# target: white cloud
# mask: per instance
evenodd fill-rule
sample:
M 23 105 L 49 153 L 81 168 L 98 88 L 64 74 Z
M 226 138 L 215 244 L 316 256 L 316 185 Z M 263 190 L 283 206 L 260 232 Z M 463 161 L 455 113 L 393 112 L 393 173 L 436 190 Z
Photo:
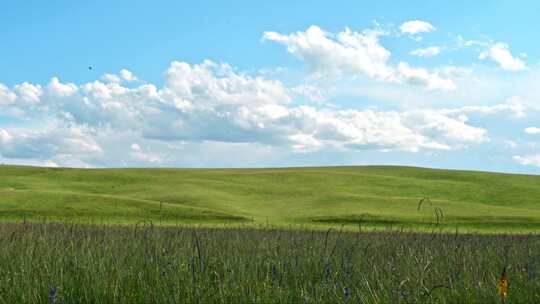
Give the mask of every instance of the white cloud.
M 498 113 L 506 111 L 513 113 L 517 117 L 524 117 L 526 114 L 526 106 L 516 97 L 511 97 L 503 103 L 493 105 L 479 106 L 466 106 L 458 108 L 448 109 L 440 109 L 441 113 L 448 115 L 458 115 L 471 113 L 490 114 Z
M 137 81 L 138 79 L 132 72 L 126 69 L 122 69 L 119 73 L 120 77 L 124 80 L 130 82 Z
M 422 110 L 420 111 L 411 111 L 405 116 L 407 120 L 414 124 L 423 134 L 430 134 L 432 138 L 442 137 L 447 140 L 452 140 L 458 142 L 470 142 L 475 143 L 487 141 L 487 132 L 485 129 L 473 127 L 466 124 L 466 120 L 461 117 L 453 118 L 446 115 L 440 111 L 432 110 Z
M 76 93 L 77 89 L 78 89 L 76 85 L 71 83 L 65 84 L 61 83 L 57 77 L 53 77 L 49 83 L 47 87 L 48 90 L 51 95 L 58 97 L 68 97 Z
M 11 136 L 6 130 L 0 129 L 0 144 L 4 144 L 10 141 L 12 137 Z
M 422 68 L 413 68 L 408 64 L 404 62 L 400 62 L 397 69 L 398 73 L 397 74 L 402 80 L 402 81 L 412 85 L 417 85 L 425 87 L 429 89 L 453 90 L 456 89 L 456 86 L 452 80 L 445 78 L 440 77 L 437 73 L 430 73 L 426 70 Z
M 110 74 L 108 73 L 103 75 L 101 78 L 104 82 L 113 83 L 120 83 L 124 81 L 129 82 L 137 81 L 138 79 L 132 72 L 126 69 L 122 69 L 118 74 Z
M 461 78 L 469 76 L 473 73 L 473 69 L 471 68 L 465 67 L 461 67 L 450 65 L 439 67 L 435 70 L 437 74 L 443 77 L 454 78 Z
M 132 144 L 131 145 L 131 151 L 130 155 L 136 160 L 141 161 L 145 163 L 159 164 L 163 162 L 163 157 L 159 155 L 145 152 L 144 153 L 138 143 L 134 143 Z
M 13 92 L 6 86 L 5 85 L 0 83 L 0 106 L 6 106 L 11 104 L 14 103 L 17 97 L 17 95 Z
M 271 68 L 267 68 L 259 69 L 258 72 L 260 75 L 265 76 L 273 76 L 281 74 L 287 71 L 288 70 L 286 67 L 278 66 L 279 67 Z
M 386 63 L 390 56 L 390 52 L 379 44 L 378 38 L 382 33 L 378 31 L 368 30 L 361 32 L 354 32 L 347 28 L 336 35 L 336 39 L 333 39 L 318 26 L 311 26 L 304 32 L 300 31 L 289 35 L 284 35 L 274 32 L 265 32 L 263 36 L 264 39 L 281 43 L 287 46 L 287 50 L 292 54 L 302 59 L 307 63 L 309 72 L 318 76 L 340 76 L 344 74 L 364 74 L 370 77 L 382 80 L 388 80 L 393 77 L 393 73 Z
M 322 102 L 327 100 L 327 92 L 319 86 L 315 85 L 307 84 L 301 84 L 290 89 L 291 92 L 295 94 L 306 98 L 312 101 L 317 102 Z
M 53 157 L 69 156 L 70 157 L 79 157 L 87 155 L 92 155 L 102 152 L 102 148 L 97 144 L 93 138 L 80 127 L 53 127 L 46 130 L 20 129 L 11 131 L 0 129 L 0 154 L 4 157 L 8 158 L 31 159 L 49 159 Z
M 232 67 L 226 64 L 217 64 L 207 60 L 203 64 L 197 65 L 193 65 L 183 62 L 173 61 L 166 73 L 166 93 L 170 93 L 171 97 L 175 98 L 175 105 L 179 108 L 210 108 L 220 105 L 229 105 L 268 104 L 285 103 L 290 101 L 286 88 L 278 81 L 267 80 L 261 77 L 252 77 L 235 73 Z
M 489 45 L 489 43 L 483 41 L 475 40 L 470 40 L 464 39 L 461 35 L 457 35 L 456 39 L 456 43 L 458 48 L 476 46 L 484 46 L 484 47 Z
M 420 20 L 413 20 L 405 22 L 400 26 L 400 31 L 403 33 L 411 35 L 415 35 L 421 33 L 427 33 L 435 31 L 436 29 L 433 25 L 428 22 Z
M 165 73 L 165 84 L 160 89 L 151 84 L 142 84 L 128 89 L 120 83 L 95 81 L 78 86 L 62 83 L 54 77 L 45 90 L 37 94 L 33 104 L 12 103 L 8 106 L 27 112 L 34 118 L 35 127 L 28 126 L 23 129 L 5 128 L 0 131 L 0 153 L 4 158 L 19 159 L 51 160 L 60 165 L 70 164 L 79 166 L 94 165 L 100 166 L 117 165 L 121 161 L 135 161 L 135 163 L 163 164 L 167 159 L 165 152 L 146 149 L 150 144 L 170 149 L 165 143 L 188 143 L 196 145 L 219 142 L 232 145 L 245 144 L 273 147 L 301 152 L 307 152 L 325 149 L 349 150 L 354 149 L 376 149 L 415 152 L 427 150 L 447 150 L 461 147 L 467 143 L 477 143 L 488 139 L 486 131 L 469 125 L 464 121 L 442 112 L 434 110 L 385 111 L 323 108 L 292 104 L 288 89 L 281 82 L 239 73 L 227 64 L 217 64 L 209 61 L 193 65 L 175 60 Z M 425 74 L 413 70 L 407 77 L 425 81 Z M 40 86 L 25 84 L 25 90 L 32 92 Z M 17 85 L 14 90 L 18 95 L 23 87 Z M 4 89 L 3 95 L 11 96 L 11 90 Z
M 60 165 L 51 160 L 47 160 L 25 159 L 2 159 L 0 156 L 0 162 L 1 164 L 22 165 L 32 166 L 43 167 L 60 167 Z M 72 166 L 75 167 L 84 167 L 82 166 Z
M 34 85 L 27 82 L 25 82 L 21 84 L 15 85 L 14 92 L 17 96 L 20 101 L 26 104 L 35 104 L 40 102 L 40 98 L 43 93 L 43 91 L 40 85 Z
M 430 47 L 419 49 L 414 50 L 410 52 L 411 55 L 421 57 L 428 57 L 435 56 L 441 53 L 441 48 L 437 46 L 432 46 Z
M 529 127 L 524 130 L 524 132 L 527 134 L 540 134 L 540 128 L 536 127 Z
M 294 134 L 289 136 L 289 139 L 293 142 L 292 147 L 295 151 L 300 152 L 310 152 L 315 151 L 322 147 L 323 143 L 312 135 L 308 134 L 304 134 L 300 133 L 301 134 Z
M 488 58 L 498 63 L 501 68 L 508 71 L 519 71 L 526 70 L 527 68 L 526 64 L 520 59 L 512 55 L 507 44 L 503 43 L 496 43 L 489 48 L 489 50 L 483 52 L 479 55 L 479 59 L 483 60 Z
M 138 151 L 140 152 L 132 152 L 131 155 L 133 158 L 144 163 L 157 164 L 159 164 L 163 162 L 163 158 L 161 156 L 152 154 L 145 153 Z
M 108 74 L 104 74 L 101 78 L 104 82 L 116 83 L 120 83 L 121 81 L 120 77 L 119 76 L 115 74 L 111 74 L 107 73 Z
M 444 79 L 437 73 L 433 73 L 421 68 L 415 68 L 404 62 L 395 67 L 389 65 L 390 52 L 380 44 L 379 37 L 383 32 L 376 30 L 365 30 L 361 32 L 352 31 L 348 28 L 334 35 L 325 32 L 317 26 L 311 26 L 304 32 L 298 32 L 287 35 L 274 32 L 265 32 L 263 36 L 265 40 L 274 41 L 285 45 L 290 53 L 306 62 L 308 73 L 316 77 L 351 77 L 366 76 L 380 81 L 392 83 L 404 83 L 421 86 L 431 89 L 451 90 L 456 87 L 451 79 Z
M 513 159 L 517 162 L 522 165 L 528 165 L 538 167 L 540 167 L 540 154 L 536 154 L 538 155 L 530 155 L 520 156 L 518 155 L 513 157 Z

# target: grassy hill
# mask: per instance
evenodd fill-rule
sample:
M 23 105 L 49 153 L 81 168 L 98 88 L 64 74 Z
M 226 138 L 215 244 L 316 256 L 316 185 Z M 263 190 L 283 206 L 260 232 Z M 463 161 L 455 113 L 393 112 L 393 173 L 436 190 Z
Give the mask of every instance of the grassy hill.
M 0 220 L 18 221 L 23 220 L 52 220 L 100 223 L 135 223 L 143 221 L 168 224 L 182 223 L 219 225 L 229 223 L 248 225 L 263 225 L 267 223 L 278 226 L 295 224 L 307 227 L 325 227 L 345 224 L 355 228 L 360 224 L 364 227 L 407 227 L 428 228 L 437 222 L 445 227 L 478 230 L 532 231 L 540 228 L 540 176 L 382 166 L 263 169 L 91 169 L 44 168 L 13 166 L 0 166 Z M 430 198 L 419 206 L 419 200 L 425 197 Z

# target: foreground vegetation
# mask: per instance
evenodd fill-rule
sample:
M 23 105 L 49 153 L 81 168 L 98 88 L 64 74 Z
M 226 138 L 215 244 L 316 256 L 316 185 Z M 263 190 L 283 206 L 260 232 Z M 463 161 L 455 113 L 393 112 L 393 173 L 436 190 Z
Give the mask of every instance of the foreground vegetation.
M 129 226 L 131 227 L 23 223 L 19 224 L 0 224 L 0 303 L 328 303 L 540 303 L 540 279 L 538 271 L 540 266 L 540 236 L 443 234 L 431 233 L 424 234 L 389 231 L 376 233 L 328 231 L 245 230 L 195 229 L 180 227 Z M 509 284 L 506 298 L 500 294 L 497 284 L 505 268 Z
M 359 226 L 385 229 L 389 226 L 430 230 L 435 223 L 452 231 L 457 227 L 462 231 L 507 232 L 532 232 L 540 230 L 540 176 L 442 170 L 405 167 L 345 167 L 257 169 L 80 169 L 0 166 L 0 221 L 60 221 L 109 224 L 134 224 L 142 222 L 167 225 L 186 224 L 213 226 L 229 225 L 254 226 L 266 225 L 326 229 L 332 226 L 345 225 L 345 229 L 355 229 Z M 421 198 L 430 198 L 419 205 Z

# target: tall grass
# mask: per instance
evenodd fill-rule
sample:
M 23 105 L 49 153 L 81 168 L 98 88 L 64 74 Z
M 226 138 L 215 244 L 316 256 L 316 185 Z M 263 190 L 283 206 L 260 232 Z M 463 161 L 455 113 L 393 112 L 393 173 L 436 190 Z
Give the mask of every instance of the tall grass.
M 128 227 L 23 223 L 19 224 L 0 224 L 0 302 L 5 303 L 420 303 L 540 303 L 540 279 L 537 275 L 540 264 L 540 235 L 479 235 L 405 232 L 397 231 L 355 233 L 336 230 L 321 231 L 294 231 L 266 229 L 195 229 L 184 227 L 158 228 L 148 224 Z M 508 286 L 506 297 L 501 296 L 499 282 L 504 268 Z

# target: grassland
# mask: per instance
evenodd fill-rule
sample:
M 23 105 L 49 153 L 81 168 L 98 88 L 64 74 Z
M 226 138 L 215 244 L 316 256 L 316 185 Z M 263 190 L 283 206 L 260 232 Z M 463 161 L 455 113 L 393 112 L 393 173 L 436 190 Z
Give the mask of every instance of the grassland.
M 0 303 L 304 303 L 540 303 L 539 257 L 540 235 L 488 235 L 405 233 L 394 231 L 371 233 L 354 232 L 251 229 L 195 229 L 183 227 L 129 226 L 107 226 L 54 224 L 0 224 Z M 509 284 L 506 298 L 500 295 L 497 284 L 504 268 Z
M 380 166 L 307 168 L 261 169 L 96 169 L 42 168 L 13 166 L 0 166 L 0 221 L 42 221 L 87 222 L 99 224 L 131 224 L 145 222 L 173 225 L 180 223 L 211 226 L 222 225 L 300 227 L 325 229 L 330 226 L 344 225 L 353 230 L 360 225 L 367 228 L 385 228 L 389 226 L 410 228 L 429 229 L 435 224 L 450 229 L 457 227 L 464 230 L 493 232 L 498 231 L 528 232 L 540 230 L 540 176 L 426 169 L 421 168 Z M 421 198 L 429 198 L 419 207 Z
M 0 303 L 389 303 L 540 303 L 540 235 L 540 176 L 516 175 L 400 167 L 357 167 L 213 170 L 177 169 L 106 169 L 94 170 L 0 166 L 0 246 Z M 504 268 L 510 284 L 506 298 L 500 295 L 497 284 Z

